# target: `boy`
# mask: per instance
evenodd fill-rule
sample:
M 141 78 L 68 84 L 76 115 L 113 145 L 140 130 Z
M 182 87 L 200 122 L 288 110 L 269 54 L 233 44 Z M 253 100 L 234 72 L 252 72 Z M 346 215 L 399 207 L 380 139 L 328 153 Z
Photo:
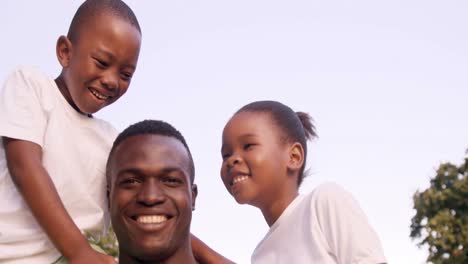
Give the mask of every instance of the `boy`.
M 112 148 L 107 165 L 108 193 L 112 224 L 119 242 L 119 264 L 148 263 L 197 263 L 191 249 L 190 230 L 190 224 L 197 194 L 197 187 L 194 183 L 194 163 L 188 147 L 182 135 L 171 125 L 162 121 L 146 120 L 127 127 L 117 138 Z
M 58 59 L 63 68 L 59 76 L 54 80 L 35 68 L 19 68 L 7 79 L 0 95 L 0 134 L 3 143 L 0 150 L 0 237 L 0 263 L 52 263 L 62 255 L 71 263 L 115 263 L 112 258 L 93 250 L 81 232 L 88 232 L 97 236 L 107 228 L 107 208 L 105 200 L 105 162 L 116 132 L 107 122 L 94 118 L 92 114 L 114 102 L 126 92 L 137 64 L 141 40 L 141 31 L 137 20 L 132 10 L 120 0 L 88 0 L 79 7 L 73 19 L 67 36 L 58 37 L 56 50 Z

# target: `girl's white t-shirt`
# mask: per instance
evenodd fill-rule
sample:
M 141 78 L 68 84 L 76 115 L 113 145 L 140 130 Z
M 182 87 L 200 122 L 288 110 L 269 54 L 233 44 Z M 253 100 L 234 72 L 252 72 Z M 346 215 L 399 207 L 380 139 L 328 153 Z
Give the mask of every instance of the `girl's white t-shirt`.
M 20 67 L 8 77 L 0 93 L 0 136 L 14 138 L 34 142 L 43 148 L 43 165 L 50 176 L 66 209 L 79 229 L 90 233 L 98 237 L 107 228 L 109 221 L 107 205 L 105 169 L 107 157 L 117 132 L 110 124 L 100 119 L 84 116 L 71 107 L 62 95 L 53 79 L 35 67 Z M 39 225 L 11 179 L 7 166 L 3 144 L 0 144 L 0 263 L 50 263 L 56 260 L 60 255 Z
M 327 183 L 319 186 L 306 196 L 300 195 L 289 205 L 278 219 L 272 226 L 264 238 L 257 246 L 251 258 L 252 264 L 273 264 L 277 263 L 306 264 L 314 263 L 327 264 L 369 264 L 386 263 L 381 244 L 377 235 L 369 224 L 365 215 L 351 195 L 338 185 L 331 183 Z

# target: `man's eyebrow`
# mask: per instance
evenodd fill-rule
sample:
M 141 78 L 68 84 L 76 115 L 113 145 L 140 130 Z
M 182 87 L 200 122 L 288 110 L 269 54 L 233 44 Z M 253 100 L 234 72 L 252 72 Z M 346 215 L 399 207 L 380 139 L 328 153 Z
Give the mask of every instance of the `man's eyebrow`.
M 163 169 L 160 173 L 161 175 L 168 174 L 175 172 L 181 173 L 181 174 L 185 176 L 189 176 L 189 168 L 188 164 L 186 169 L 185 169 L 182 167 L 178 166 L 168 167 Z
M 124 168 L 126 169 L 119 170 L 117 174 L 117 177 L 124 175 L 122 174 L 127 174 L 140 175 L 142 174 L 142 170 L 137 168 Z
M 145 173 L 145 169 L 130 167 L 132 168 L 125 168 L 119 171 L 118 170 L 117 177 L 118 177 L 124 174 L 130 174 L 138 176 L 141 176 L 148 173 Z M 170 166 L 172 167 L 167 167 L 157 171 L 156 175 L 161 175 L 168 174 L 174 172 L 179 172 L 183 174 L 187 174 L 183 167 L 177 166 Z M 151 174 L 155 174 L 154 171 L 153 173 L 149 173 Z

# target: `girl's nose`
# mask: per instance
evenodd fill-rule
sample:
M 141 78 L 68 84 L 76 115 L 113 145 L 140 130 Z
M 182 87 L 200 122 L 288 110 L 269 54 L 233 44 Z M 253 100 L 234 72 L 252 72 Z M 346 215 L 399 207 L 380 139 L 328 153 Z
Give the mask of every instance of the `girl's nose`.
M 234 155 L 232 156 L 231 156 L 227 163 L 227 166 L 228 170 L 232 169 L 235 165 L 239 164 L 241 161 L 240 157 L 238 155 Z

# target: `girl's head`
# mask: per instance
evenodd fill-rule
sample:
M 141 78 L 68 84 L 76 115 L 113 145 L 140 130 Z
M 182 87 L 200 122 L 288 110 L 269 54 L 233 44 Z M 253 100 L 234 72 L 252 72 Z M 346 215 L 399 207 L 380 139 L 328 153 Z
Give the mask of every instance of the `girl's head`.
M 259 207 L 270 203 L 269 199 L 273 199 L 284 194 L 288 188 L 297 192 L 298 187 L 302 182 L 304 175 L 305 162 L 307 155 L 307 140 L 316 137 L 315 129 L 308 114 L 301 112 L 294 112 L 290 107 L 275 101 L 258 101 L 246 105 L 236 112 L 226 125 L 223 132 L 222 152 L 223 160 L 221 171 L 221 176 L 226 187 L 239 203 L 247 203 Z

